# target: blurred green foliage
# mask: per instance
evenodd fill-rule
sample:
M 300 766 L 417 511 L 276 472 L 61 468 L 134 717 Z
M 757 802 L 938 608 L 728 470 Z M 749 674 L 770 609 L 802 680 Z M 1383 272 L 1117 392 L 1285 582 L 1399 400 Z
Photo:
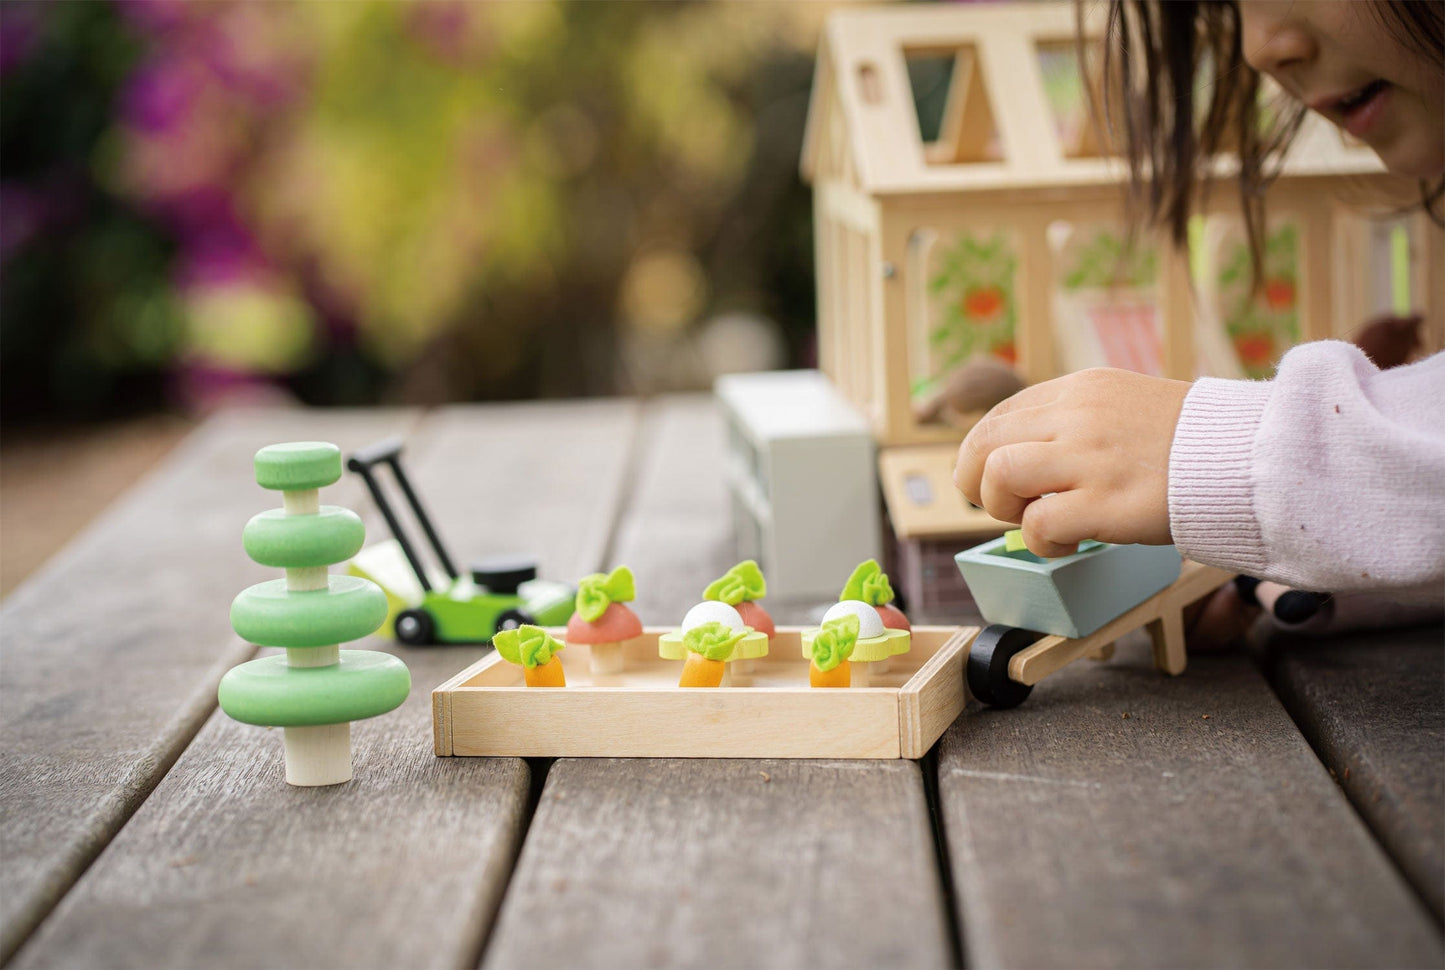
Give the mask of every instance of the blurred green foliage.
M 602 394 L 616 389 L 619 347 L 636 334 L 684 337 L 710 315 L 738 308 L 777 322 L 797 360 L 813 327 L 810 199 L 795 174 L 822 5 L 592 2 L 273 3 L 132 1 L 0 7 L 6 19 L 0 176 L 5 194 L 0 262 L 5 420 L 36 410 L 113 408 L 121 397 L 153 402 L 163 386 L 184 403 L 202 403 L 239 387 L 280 386 L 316 404 Z
M 139 44 L 121 28 L 116 10 L 106 3 L 64 3 L 46 7 L 0 4 L 0 39 L 7 59 L 24 58 L 23 69 L 2 71 L 0 79 L 0 405 L 7 421 L 28 419 L 51 412 L 102 413 L 122 404 L 155 405 L 160 399 L 160 377 L 180 344 L 180 319 L 167 275 L 175 247 L 130 206 L 97 186 L 93 170 L 97 148 L 110 125 L 112 100 L 139 56 Z

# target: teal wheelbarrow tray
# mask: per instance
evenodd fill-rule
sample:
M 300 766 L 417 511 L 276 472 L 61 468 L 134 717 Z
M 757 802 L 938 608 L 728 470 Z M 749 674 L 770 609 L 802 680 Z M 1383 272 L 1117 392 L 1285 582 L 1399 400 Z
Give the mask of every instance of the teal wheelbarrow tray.
M 966 667 L 969 690 L 980 700 L 994 707 L 1011 707 L 1023 702 L 1037 681 L 1083 655 L 1108 656 L 1115 638 L 1144 625 L 1154 640 L 1156 665 L 1170 673 L 1181 673 L 1185 665 L 1182 608 L 1231 579 L 1232 573 L 1183 561 L 1174 546 L 1117 545 L 1088 541 L 1073 555 L 1045 560 L 1025 550 L 1008 551 L 1003 536 L 956 554 L 956 562 L 988 626 L 975 638 Z

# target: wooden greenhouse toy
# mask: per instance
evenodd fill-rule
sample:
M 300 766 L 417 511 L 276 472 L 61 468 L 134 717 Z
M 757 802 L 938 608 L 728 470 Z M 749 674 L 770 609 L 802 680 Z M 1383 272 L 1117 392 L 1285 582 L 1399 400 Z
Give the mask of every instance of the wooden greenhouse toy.
M 283 728 L 286 782 L 299 786 L 335 785 L 351 779 L 350 722 L 377 716 L 397 708 L 410 693 L 410 674 L 400 659 L 374 651 L 340 649 L 339 644 L 368 636 L 382 624 L 387 612 L 386 596 L 375 584 L 354 576 L 330 576 L 327 566 L 347 560 L 361 548 L 365 535 L 361 519 L 348 509 L 319 504 L 319 489 L 341 478 L 341 455 L 336 445 L 319 442 L 300 442 L 263 447 L 254 457 L 256 481 L 264 488 L 282 491 L 283 508 L 259 513 L 246 524 L 242 538 L 247 555 L 260 564 L 285 568 L 285 578 L 253 585 L 234 598 L 230 619 L 237 634 L 255 645 L 286 648 L 285 654 L 258 658 L 232 669 L 222 678 L 217 695 L 226 714 L 244 723 Z
M 971 644 L 966 670 L 970 693 L 993 707 L 1011 707 L 1023 702 L 1040 679 L 1083 656 L 1107 657 L 1117 637 L 1144 626 L 1153 641 L 1156 667 L 1173 675 L 1183 672 L 1186 662 L 1182 609 L 1233 579 L 1233 573 L 1183 560 L 1174 546 L 1116 545 L 1086 540 L 1073 555 L 1052 559 L 1038 557 L 1022 546 L 1021 534 L 1013 532 L 957 554 L 957 566 L 988 624 Z
M 1372 151 L 1311 112 L 1265 196 L 1269 215 L 1264 288 L 1254 293 L 1236 193 L 1228 188 L 1233 159 L 1217 160 L 1219 183 L 1203 204 L 1187 254 L 1151 236 L 1125 254 L 1122 215 L 1126 168 L 1090 122 L 1073 3 L 918 4 L 841 10 L 829 17 L 819 50 L 800 168 L 814 198 L 820 369 L 865 419 L 880 449 L 878 471 L 897 548 L 896 580 L 913 608 L 951 608 L 967 600 L 952 554 L 1009 527 L 961 500 L 949 480 L 958 441 L 1008 385 L 999 364 L 1030 385 L 1090 366 L 1115 366 L 1176 378 L 1265 376 L 1283 351 L 1298 341 L 1347 336 L 1379 312 L 1423 312 L 1429 325 L 1419 352 L 1430 354 L 1445 344 L 1445 234 L 1403 196 Z M 1084 30 L 1096 45 L 1102 27 L 1090 20 Z
M 565 637 L 569 645 L 583 644 L 588 647 L 589 666 L 594 675 L 616 675 L 624 669 L 626 644 L 642 634 L 643 628 L 640 620 L 626 604 L 635 598 L 635 581 L 631 570 L 623 565 L 606 574 L 598 573 L 583 578 L 579 583 L 574 612 L 567 622 Z

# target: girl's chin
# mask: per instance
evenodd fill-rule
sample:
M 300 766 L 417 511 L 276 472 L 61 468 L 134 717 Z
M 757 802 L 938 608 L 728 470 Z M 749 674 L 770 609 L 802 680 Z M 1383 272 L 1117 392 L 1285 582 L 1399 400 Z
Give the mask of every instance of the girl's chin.
M 1417 131 L 1408 133 L 1406 137 L 1396 138 L 1386 144 L 1372 147 L 1390 173 L 1409 178 L 1431 180 L 1445 176 L 1445 153 L 1439 141 L 1433 143 L 1430 138 Z

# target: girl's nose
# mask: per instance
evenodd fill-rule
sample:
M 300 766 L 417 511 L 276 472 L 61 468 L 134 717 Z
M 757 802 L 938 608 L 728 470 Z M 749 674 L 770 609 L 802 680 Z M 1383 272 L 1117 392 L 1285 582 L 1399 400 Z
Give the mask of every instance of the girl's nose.
M 1255 1 L 1240 3 L 1242 53 L 1246 61 L 1257 70 L 1279 78 L 1294 68 L 1304 66 L 1317 55 L 1316 42 L 1305 24 L 1289 15 L 1292 4 Z

